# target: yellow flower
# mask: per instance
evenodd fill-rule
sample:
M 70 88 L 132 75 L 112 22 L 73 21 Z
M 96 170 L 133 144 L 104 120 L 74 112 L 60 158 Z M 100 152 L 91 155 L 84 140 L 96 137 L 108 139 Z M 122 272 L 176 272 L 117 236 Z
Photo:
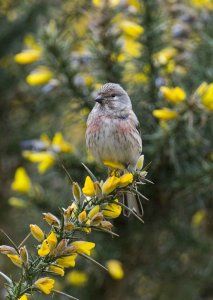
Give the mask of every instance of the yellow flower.
M 191 223 L 193 227 L 199 227 L 201 224 L 205 219 L 206 215 L 206 211 L 203 209 L 198 210 L 194 215 L 193 215 Z
M 175 104 L 182 102 L 186 99 L 186 94 L 184 90 L 179 87 L 169 88 L 165 86 L 159 87 L 162 94 L 167 101 L 172 103 Z
M 56 260 L 56 263 L 60 266 L 66 268 L 70 267 L 74 267 L 75 265 L 75 261 L 77 257 L 77 254 L 73 254 L 73 255 L 63 257 Z
M 128 185 L 133 182 L 133 175 L 130 173 L 128 173 L 123 175 L 118 179 L 120 179 L 119 186 L 120 187 L 124 187 Z
M 208 89 L 208 83 L 206 82 L 202 82 L 198 88 L 197 87 L 196 93 L 201 97 L 205 94 Z
M 46 239 L 42 242 L 41 246 L 38 251 L 38 255 L 42 257 L 47 256 L 50 252 L 50 250 L 49 245 L 47 240 Z
M 92 0 L 93 5 L 97 7 L 102 7 L 104 3 L 102 0 Z M 108 1 L 110 6 L 113 7 L 117 6 L 119 4 L 120 0 L 110 0 Z
M 20 198 L 15 197 L 11 197 L 8 199 L 8 203 L 12 206 L 18 208 L 26 208 L 28 204 L 27 202 Z
M 22 258 L 21 260 L 20 256 L 11 254 L 7 254 L 7 256 L 13 263 L 14 264 L 19 267 L 21 268 L 23 263 Z
M 54 136 L 52 142 L 52 146 L 55 151 L 59 152 L 70 153 L 73 149 L 71 145 L 67 142 L 64 140 L 63 135 L 59 132 L 57 132 Z
M 139 1 L 141 0 L 127 0 L 128 5 L 132 6 L 136 11 L 141 11 L 143 7 L 141 2 Z
M 40 50 L 32 49 L 27 49 L 15 55 L 14 59 L 17 63 L 22 64 L 29 64 L 35 62 L 41 58 L 42 52 Z
M 161 109 L 157 109 L 153 110 L 153 113 L 152 111 L 153 116 L 154 116 L 160 120 L 166 121 L 171 120 L 177 118 L 177 112 L 174 111 L 167 108 L 163 108 Z
M 118 186 L 120 182 L 120 178 L 117 177 L 113 175 L 114 176 L 112 176 L 108 178 L 107 179 L 103 184 L 102 187 L 103 194 L 108 194 L 115 190 Z
M 56 158 L 54 154 L 46 151 L 37 152 L 29 151 L 23 151 L 23 157 L 27 159 L 33 163 L 38 163 L 38 169 L 39 173 L 43 174 L 44 173 L 50 168 L 53 166 L 56 160 Z
M 103 215 L 108 218 L 116 218 L 121 214 L 122 208 L 119 204 L 113 203 L 109 203 L 111 204 L 106 205 L 103 210 Z M 115 201 L 118 202 L 117 198 Z
M 85 254 L 89 256 L 90 256 L 91 252 L 91 248 L 92 250 L 95 246 L 95 243 L 91 242 L 81 241 L 76 241 L 72 243 L 72 246 L 75 246 L 76 250 L 77 253 L 81 254 Z
M 42 241 L 44 240 L 44 234 L 40 227 L 35 224 L 30 224 L 30 229 L 32 234 L 34 238 L 41 242 Z
M 28 298 L 26 294 L 25 294 L 21 296 L 18 300 L 28 300 Z
M 137 58 L 140 57 L 142 49 L 142 45 L 138 42 L 130 38 L 124 38 L 124 41 L 122 49 L 125 54 L 131 57 Z
M 80 222 L 84 222 L 86 220 L 87 216 L 86 211 L 85 210 L 81 212 L 78 216 L 79 223 Z
M 162 65 L 166 65 L 170 60 L 176 56 L 177 52 L 178 51 L 174 48 L 170 47 L 166 48 L 165 48 L 160 51 L 154 55 L 154 58 L 157 64 Z
M 64 268 L 60 266 L 55 265 L 51 265 L 49 268 L 49 272 L 50 271 L 63 277 L 65 272 L 64 273 Z
M 76 286 L 84 286 L 88 280 L 88 276 L 85 272 L 77 271 L 72 271 L 68 273 L 66 277 L 66 281 L 70 284 Z
M 30 85 L 32 86 L 37 85 L 42 85 L 47 83 L 53 78 L 53 74 L 47 67 L 43 66 L 39 66 L 30 73 L 26 78 L 26 82 Z
M 55 247 L 57 244 L 57 238 L 56 234 L 52 231 L 47 238 L 47 240 L 49 247 L 50 251 L 52 251 Z
M 138 160 L 137 163 L 136 168 L 137 170 L 141 170 L 143 168 L 144 160 L 144 155 L 141 155 Z
M 208 109 L 208 110 L 213 111 L 213 83 L 207 84 L 208 83 L 203 83 L 197 90 L 197 92 L 201 99 L 202 104 Z
M 11 186 L 12 189 L 18 192 L 26 194 L 27 193 L 30 191 L 31 187 L 32 186 L 31 181 L 26 171 L 23 167 L 18 167 L 15 173 L 15 177 L 13 182 Z
M 37 288 L 41 290 L 43 293 L 47 295 L 50 294 L 54 287 L 55 281 L 52 279 L 48 277 L 45 277 L 38 279 L 34 284 Z
M 89 177 L 91 176 L 87 176 L 85 182 L 84 186 L 82 190 L 85 195 L 88 196 L 92 197 L 95 196 L 95 189 L 94 184 L 91 178 Z
M 112 169 L 124 169 L 124 165 L 120 163 L 107 160 L 104 160 L 103 163 L 104 165 Z
M 107 265 L 108 271 L 112 278 L 117 280 L 121 280 L 124 276 L 124 273 L 121 262 L 117 260 L 109 260 L 106 265 Z
M 209 10 L 213 10 L 213 5 L 212 0 L 191 0 L 192 4 L 196 6 L 201 9 L 201 8 L 205 8 Z
M 97 205 L 95 206 L 89 211 L 88 216 L 90 219 L 100 211 L 100 207 L 101 206 Z
M 144 33 L 144 28 L 138 24 L 134 22 L 128 20 L 124 20 L 119 23 L 119 26 L 121 30 L 122 30 L 124 34 L 133 38 L 137 38 L 142 34 Z

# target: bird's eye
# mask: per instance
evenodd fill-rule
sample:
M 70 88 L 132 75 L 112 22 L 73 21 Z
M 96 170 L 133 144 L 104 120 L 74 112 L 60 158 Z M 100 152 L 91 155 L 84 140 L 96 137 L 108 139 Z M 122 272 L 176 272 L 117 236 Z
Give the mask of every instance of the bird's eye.
M 112 99 L 113 98 L 116 97 L 116 94 L 111 94 Z

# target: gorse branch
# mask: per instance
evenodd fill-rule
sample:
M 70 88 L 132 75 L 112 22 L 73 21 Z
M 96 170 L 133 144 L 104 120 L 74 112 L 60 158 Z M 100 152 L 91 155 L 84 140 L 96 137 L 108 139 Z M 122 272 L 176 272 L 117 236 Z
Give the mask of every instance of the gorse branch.
M 145 177 L 146 175 L 142 169 L 144 160 L 143 155 L 139 158 L 137 169 L 134 174 L 128 173 L 123 169 L 117 168 L 114 162 L 109 175 L 105 181 L 94 181 L 87 175 L 84 186 L 82 190 L 77 182 L 72 181 L 72 186 L 73 202 L 65 209 L 61 208 L 59 216 L 49 213 L 43 213 L 44 219 L 50 227 L 49 233 L 44 231 L 37 224 L 30 224 L 30 232 L 18 247 L 14 244 L 12 240 L 8 237 L 12 246 L 6 245 L 0 246 L 0 252 L 8 257 L 16 266 L 20 268 L 20 277 L 18 281 L 14 281 L 2 272 L 0 273 L 7 282 L 6 287 L 8 300 L 27 300 L 28 296 L 37 292 L 41 292 L 46 295 L 53 293 L 59 293 L 71 299 L 75 298 L 60 291 L 55 290 L 55 280 L 49 276 L 53 275 L 64 276 L 66 268 L 75 267 L 77 258 L 81 256 L 107 271 L 108 269 L 91 257 L 91 251 L 95 247 L 95 243 L 84 240 L 79 240 L 79 233 L 90 234 L 93 230 L 97 230 L 117 236 L 112 230 L 113 226 L 111 220 L 118 217 L 121 213 L 123 207 L 128 208 L 119 201 L 119 195 L 126 192 L 130 193 L 136 187 L 138 183 L 145 183 Z M 34 253 L 30 253 L 28 249 L 26 243 L 29 239 L 30 233 L 38 242 Z M 133 210 L 129 209 L 129 212 L 139 219 L 142 220 Z M 92 172 L 85 166 L 91 176 Z M 94 174 L 92 178 L 97 179 Z M 110 168 L 110 162 L 107 163 Z M 143 195 L 138 193 L 139 197 Z

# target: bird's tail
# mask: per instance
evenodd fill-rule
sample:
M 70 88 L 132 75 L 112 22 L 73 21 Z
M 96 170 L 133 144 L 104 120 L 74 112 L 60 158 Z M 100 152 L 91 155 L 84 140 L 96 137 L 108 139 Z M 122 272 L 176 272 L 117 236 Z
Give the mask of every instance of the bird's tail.
M 123 199 L 121 199 L 124 205 L 139 216 L 140 217 L 144 216 L 143 215 L 143 207 L 139 198 L 138 195 L 136 195 L 133 193 L 129 191 L 128 192 L 122 193 L 121 198 Z M 123 212 L 124 215 L 128 217 L 129 216 L 131 212 L 129 210 L 124 207 Z

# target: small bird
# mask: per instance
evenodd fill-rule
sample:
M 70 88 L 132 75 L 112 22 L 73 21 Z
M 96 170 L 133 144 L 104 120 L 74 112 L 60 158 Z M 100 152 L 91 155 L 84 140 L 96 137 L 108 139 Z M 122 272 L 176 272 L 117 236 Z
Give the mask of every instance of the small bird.
M 113 83 L 105 83 L 100 89 L 95 100 L 97 102 L 88 117 L 86 135 L 86 143 L 88 148 L 97 162 L 102 163 L 105 161 L 110 161 L 124 165 L 126 169 L 133 173 L 136 169 L 136 165 L 142 151 L 142 141 L 139 128 L 139 122 L 135 114 L 132 109 L 132 103 L 127 93 L 119 84 Z M 130 209 L 134 210 L 137 214 L 141 215 L 142 209 L 139 199 L 136 199 L 135 195 L 131 192 L 124 194 L 124 202 Z

